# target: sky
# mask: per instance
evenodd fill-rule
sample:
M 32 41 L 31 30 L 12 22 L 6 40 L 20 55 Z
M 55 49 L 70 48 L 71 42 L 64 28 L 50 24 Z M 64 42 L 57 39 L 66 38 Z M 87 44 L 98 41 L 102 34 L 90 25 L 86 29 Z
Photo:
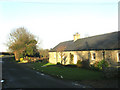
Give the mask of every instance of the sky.
M 37 36 L 39 38 L 37 38 L 40 42 L 39 48 L 48 49 L 53 48 L 59 43 L 64 41 L 73 40 L 73 36 L 77 31 L 80 35 L 80 38 L 85 38 L 85 37 L 97 35 L 107 33 L 118 31 L 118 0 L 1 0 L 0 3 L 0 51 L 4 52 L 8 50 L 6 44 L 8 40 L 10 32 L 15 29 L 20 28 L 18 27 L 23 27 L 33 34 Z

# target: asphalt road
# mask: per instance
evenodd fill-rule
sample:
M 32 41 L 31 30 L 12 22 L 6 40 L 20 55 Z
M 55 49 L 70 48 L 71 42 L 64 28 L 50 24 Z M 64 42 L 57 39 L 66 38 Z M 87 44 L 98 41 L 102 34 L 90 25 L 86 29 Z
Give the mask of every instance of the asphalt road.
M 81 85 L 76 84 L 78 83 L 68 81 L 64 81 L 59 79 L 57 79 L 48 75 L 46 75 L 42 73 L 32 70 L 24 66 L 25 65 L 18 64 L 10 60 L 10 57 L 4 57 L 2 60 L 2 78 L 4 81 L 2 85 L 3 90 L 5 88 L 85 88 L 85 86 Z

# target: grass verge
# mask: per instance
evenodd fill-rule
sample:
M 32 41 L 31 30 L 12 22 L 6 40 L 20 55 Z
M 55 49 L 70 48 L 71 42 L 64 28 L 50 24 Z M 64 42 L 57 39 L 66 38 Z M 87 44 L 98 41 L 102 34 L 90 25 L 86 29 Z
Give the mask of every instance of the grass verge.
M 65 79 L 70 80 L 76 80 L 74 81 L 79 80 L 100 80 L 102 77 L 102 72 L 94 71 L 81 68 L 73 67 L 67 67 L 55 65 L 48 63 L 47 64 L 41 63 L 32 63 L 31 68 L 44 73 L 51 75 L 56 77 Z

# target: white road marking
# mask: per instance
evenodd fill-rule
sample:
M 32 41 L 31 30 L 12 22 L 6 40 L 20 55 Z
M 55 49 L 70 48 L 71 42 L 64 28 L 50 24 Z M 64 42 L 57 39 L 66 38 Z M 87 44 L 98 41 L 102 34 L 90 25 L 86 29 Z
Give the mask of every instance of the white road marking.
M 45 75 L 43 73 L 40 75 Z
M 60 77 L 63 78 L 63 76 Z

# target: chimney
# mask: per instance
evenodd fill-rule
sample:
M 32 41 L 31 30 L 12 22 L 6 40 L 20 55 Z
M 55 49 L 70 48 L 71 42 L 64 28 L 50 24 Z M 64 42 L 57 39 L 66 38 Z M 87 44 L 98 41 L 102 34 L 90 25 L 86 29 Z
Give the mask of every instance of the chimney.
M 80 35 L 77 31 L 77 33 L 73 35 L 74 39 L 75 42 L 77 40 L 80 39 Z

